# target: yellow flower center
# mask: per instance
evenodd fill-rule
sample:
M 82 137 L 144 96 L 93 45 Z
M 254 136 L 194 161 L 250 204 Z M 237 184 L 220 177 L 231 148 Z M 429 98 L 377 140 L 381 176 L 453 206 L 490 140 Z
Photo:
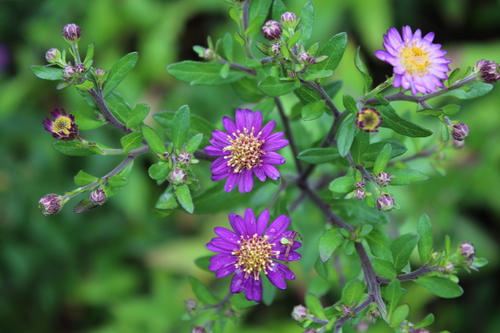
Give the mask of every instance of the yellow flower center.
M 429 53 L 421 48 L 412 44 L 410 45 L 405 45 L 401 50 L 400 59 L 407 72 L 413 76 L 414 75 L 424 76 L 422 75 L 428 74 L 428 69 L 431 64 Z
M 223 158 L 228 159 L 227 165 L 234 168 L 233 173 L 239 173 L 245 168 L 249 170 L 261 164 L 261 155 L 265 154 L 265 152 L 261 150 L 261 146 L 264 144 L 265 140 L 260 140 L 259 138 L 262 133 L 260 132 L 254 137 L 254 130 L 253 126 L 250 132 L 247 128 L 243 128 L 243 132 L 237 129 L 237 133 L 233 133 L 233 138 L 228 134 L 228 140 L 233 144 L 224 148 L 223 151 L 231 151 L 230 155 Z
M 72 120 L 68 117 L 64 116 L 61 116 L 55 120 L 51 128 L 53 133 L 64 133 L 65 135 L 69 135 L 72 124 Z
M 361 129 L 367 131 L 372 131 L 376 129 L 380 126 L 381 122 L 381 119 L 379 115 L 375 110 L 370 108 L 366 108 L 357 114 L 357 121 L 360 128 Z
M 273 262 L 272 257 L 279 255 L 279 251 L 273 251 L 272 247 L 276 244 L 267 242 L 268 236 L 259 236 L 255 233 L 252 238 L 246 239 L 242 236 L 239 242 L 240 246 L 239 250 L 235 250 L 230 254 L 234 255 L 238 258 L 238 262 L 235 264 L 236 268 L 241 267 L 245 274 L 245 278 L 248 278 L 251 274 L 255 280 L 259 279 L 261 270 L 266 274 L 267 274 L 266 268 L 272 267 Z

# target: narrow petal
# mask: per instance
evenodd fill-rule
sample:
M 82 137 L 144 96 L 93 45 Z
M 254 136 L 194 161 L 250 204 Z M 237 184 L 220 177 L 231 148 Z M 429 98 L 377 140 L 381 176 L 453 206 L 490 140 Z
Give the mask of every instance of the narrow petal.
M 253 121 L 251 125 L 255 130 L 257 134 L 261 129 L 263 119 L 261 111 L 256 111 L 254 115 Z
M 264 181 L 266 180 L 266 176 L 264 171 L 261 166 L 256 166 L 258 167 L 253 168 L 253 172 L 258 179 L 263 182 Z
M 266 164 L 262 165 L 262 168 L 267 177 L 272 178 L 270 179 L 276 180 L 280 178 L 280 174 L 278 170 L 273 166 L 269 164 Z
M 273 269 L 266 271 L 268 272 L 267 276 L 271 283 L 275 286 L 280 289 L 286 289 L 286 283 L 284 277 L 279 269 L 275 266 L 274 265 Z
M 228 178 L 225 184 L 224 189 L 225 192 L 231 192 L 236 186 L 239 182 L 239 179 L 241 174 L 239 173 L 230 172 L 228 176 Z
M 272 222 L 267 231 L 266 234 L 270 236 L 271 237 L 278 237 L 278 235 L 280 235 L 287 229 L 289 225 L 291 220 L 288 216 L 284 215 L 280 215 Z
M 284 278 L 288 280 L 293 280 L 295 279 L 295 275 L 294 274 L 288 267 L 281 263 L 277 262 L 276 261 L 277 268 L 281 273 Z
M 219 156 L 228 155 L 228 153 L 227 152 L 223 152 L 221 149 L 214 146 L 208 146 L 204 148 L 204 152 L 209 155 L 214 156 Z
M 260 302 L 262 298 L 262 283 L 260 278 L 256 280 L 252 278 L 248 278 L 246 282 L 245 289 L 245 294 L 247 299 L 253 301 Z
M 265 125 L 263 129 L 262 127 L 261 134 L 261 138 L 266 139 L 271 133 L 274 129 L 276 125 L 276 123 L 275 121 L 271 121 Z
M 214 271 L 215 271 L 224 266 L 229 264 L 233 265 L 237 262 L 237 258 L 233 255 L 225 253 L 221 253 L 223 254 L 217 254 L 211 257 L 210 260 L 209 270 Z
M 240 237 L 234 233 L 234 232 L 223 227 L 215 227 L 214 229 L 214 233 L 224 240 L 237 245 L 239 240 L 240 240 Z
M 234 294 L 242 292 L 244 290 L 245 286 L 246 279 L 244 277 L 244 273 L 242 273 L 240 269 L 237 269 L 232 279 L 230 286 L 230 292 Z
M 249 170 L 245 169 L 238 175 L 240 175 L 238 183 L 239 192 L 242 193 L 246 193 L 251 191 L 254 183 L 253 174 L 252 170 Z
M 242 217 L 233 213 L 230 213 L 228 217 L 231 226 L 238 236 L 244 236 L 248 235 L 244 221 Z
M 264 231 L 267 226 L 269 222 L 270 217 L 270 213 L 269 210 L 266 209 L 261 213 L 257 220 L 257 229 L 256 233 L 259 235 L 263 235 L 264 233 Z
M 283 139 L 281 140 L 275 140 L 271 141 L 271 140 L 265 142 L 262 146 L 262 150 L 267 152 L 270 151 L 274 151 L 279 150 L 287 146 L 288 146 L 289 142 L 288 140 Z
M 236 127 L 233 121 L 228 117 L 223 117 L 222 122 L 225 129 L 227 133 L 231 135 L 231 134 L 236 133 Z
M 273 152 L 266 152 L 266 154 L 262 156 L 262 160 L 264 163 L 276 165 L 280 165 L 285 163 L 286 161 L 284 157 L 277 153 Z
M 257 227 L 256 223 L 257 223 L 253 210 L 249 208 L 245 209 L 244 219 L 247 231 L 249 236 L 252 236 L 257 233 Z
M 232 242 L 229 242 L 224 239 L 220 238 L 213 238 L 209 244 L 211 244 L 215 247 L 224 250 L 233 251 L 239 249 L 239 245 Z M 207 246 L 208 248 L 208 243 Z
M 221 278 L 227 276 L 231 274 L 236 270 L 236 266 L 235 265 L 230 263 L 231 264 L 226 264 L 226 265 L 221 267 L 216 271 L 215 275 L 217 278 Z

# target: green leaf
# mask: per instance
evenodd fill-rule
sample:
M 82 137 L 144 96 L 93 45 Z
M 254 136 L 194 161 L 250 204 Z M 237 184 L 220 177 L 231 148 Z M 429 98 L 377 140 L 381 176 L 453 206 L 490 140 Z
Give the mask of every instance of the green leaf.
M 343 95 L 343 102 L 344 108 L 345 108 L 355 116 L 358 112 L 358 108 L 356 103 L 353 97 L 349 95 Z
M 272 18 L 277 21 L 279 22 L 282 14 L 287 11 L 286 8 L 286 7 L 282 0 L 275 0 L 274 2 L 273 0 L 272 11 Z
M 89 130 L 96 129 L 106 124 L 106 123 L 103 119 L 99 120 L 95 120 L 87 117 L 80 112 L 78 111 L 74 111 L 70 113 L 73 114 L 75 118 L 75 122 L 78 126 L 79 130 Z
M 354 115 L 350 115 L 341 123 L 337 138 L 337 145 L 339 152 L 340 156 L 345 157 L 348 153 L 350 149 L 354 139 L 357 130 L 354 125 L 355 119 Z
M 371 251 L 375 256 L 391 261 L 393 260 L 392 252 L 390 250 L 390 246 L 392 240 L 386 232 L 378 228 L 374 228 L 365 238 L 369 246 Z
M 249 16 L 248 18 L 250 22 L 254 20 L 254 19 L 258 17 L 260 19 L 259 23 L 260 22 L 259 26 L 262 27 L 269 13 L 271 7 L 272 1 L 273 0 L 252 0 L 250 4 L 249 12 Z
M 177 201 L 173 192 L 173 186 L 168 186 L 162 195 L 161 194 L 156 204 L 154 210 L 153 208 L 153 213 L 155 216 L 162 217 L 168 216 L 174 209 L 178 207 Z
M 198 148 L 203 139 L 204 135 L 200 133 L 199 133 L 189 139 L 185 144 L 185 151 L 189 153 L 194 153 Z
M 319 240 L 319 255 L 322 262 L 328 261 L 334 252 L 342 243 L 344 239 L 338 228 L 326 230 Z
M 392 313 L 397 306 L 400 299 L 403 293 L 402 294 L 401 284 L 399 280 L 395 278 L 386 286 L 384 296 L 385 300 L 388 302 L 387 313 L 390 317 Z
M 231 62 L 233 61 L 233 38 L 230 33 L 226 33 L 222 41 L 222 47 L 225 57 L 225 59 Z
M 324 262 L 318 257 L 315 264 L 315 269 L 319 276 L 325 280 L 328 280 L 330 276 L 330 264 L 327 260 L 327 262 Z
M 225 79 L 229 74 L 229 72 L 230 68 L 229 63 L 224 63 L 219 73 L 220 76 Z
M 332 146 L 327 148 L 312 148 L 301 152 L 297 157 L 300 160 L 312 164 L 319 164 L 331 162 L 335 161 L 339 159 L 338 150 Z
M 314 120 L 322 116 L 324 112 L 326 103 L 324 100 L 319 100 L 312 103 L 307 104 L 302 107 L 302 117 L 304 121 L 307 121 Z
M 246 309 L 246 308 L 257 305 L 258 303 L 254 301 L 250 301 L 246 299 L 246 297 L 244 293 L 241 293 L 237 294 L 232 294 L 230 300 L 231 306 L 238 310 Z
M 258 84 L 259 88 L 265 95 L 273 97 L 278 97 L 289 93 L 295 90 L 297 86 L 295 81 L 282 81 L 277 77 L 268 77 L 264 79 Z
M 388 142 L 380 152 L 375 161 L 373 169 L 374 174 L 377 175 L 382 172 L 384 172 L 385 169 L 390 158 L 392 151 L 392 147 Z
M 293 91 L 294 93 L 299 99 L 303 105 L 305 105 L 316 102 L 316 101 L 321 100 L 321 96 L 318 93 L 307 86 L 303 85 L 301 85 L 301 86 Z
M 391 140 L 385 140 L 370 144 L 365 153 L 363 157 L 363 161 L 375 161 L 377 157 L 388 142 L 390 144 L 392 149 L 390 159 L 392 159 L 405 153 L 407 149 L 405 145 L 397 141 Z
M 355 165 L 359 165 L 363 163 L 363 157 L 370 144 L 370 137 L 368 132 L 360 131 L 359 130 L 355 137 L 353 143 L 351 147 L 351 153 Z
M 309 293 L 305 295 L 305 300 L 306 306 L 311 314 L 320 319 L 326 320 L 327 319 L 320 301 L 317 297 L 316 295 Z
M 183 105 L 185 106 L 180 107 L 178 111 L 175 114 L 172 124 L 172 139 L 174 146 L 180 148 L 184 144 L 187 139 L 187 137 L 190 127 L 190 111 L 188 105 Z
M 222 78 L 220 74 L 223 64 L 216 62 L 206 62 L 184 61 L 182 62 L 172 64 L 166 67 L 167 72 L 175 78 L 183 82 L 189 83 L 192 85 L 220 85 L 234 82 L 247 75 L 246 73 L 238 70 L 230 69 L 226 78 Z
M 277 288 L 271 283 L 269 279 L 265 278 L 262 281 L 263 290 L 262 301 L 264 304 L 268 306 L 272 304 L 274 300 L 276 294 Z
M 191 114 L 190 119 L 191 128 L 190 132 L 194 134 L 202 133 L 208 144 L 208 138 L 212 137 L 212 132 L 216 127 L 203 118 L 194 114 Z M 172 128 L 172 122 L 176 112 L 166 111 L 160 111 L 153 114 L 153 118 L 162 126 L 167 129 Z
M 101 205 L 91 202 L 87 196 L 86 198 L 84 198 L 74 207 L 73 212 L 77 214 L 88 211 L 95 208 L 99 207 Z
M 80 186 L 88 185 L 89 184 L 94 182 L 100 179 L 87 173 L 81 170 L 80 170 L 74 178 L 74 181 L 75 185 Z
M 348 306 L 354 302 L 357 304 L 363 295 L 364 289 L 365 289 L 365 285 L 360 281 L 356 279 L 354 279 L 347 283 L 344 287 L 342 291 L 342 298 L 341 298 L 343 303 Z
M 129 181 L 127 178 L 121 175 L 115 175 L 107 179 L 107 184 L 112 187 L 123 187 L 127 185 Z
M 475 82 L 458 89 L 452 90 L 448 92 L 443 94 L 442 96 L 450 96 L 455 97 L 461 99 L 471 99 L 479 97 L 484 95 L 488 93 L 493 89 L 493 85 L 481 82 Z
M 417 234 L 412 233 L 408 233 L 400 236 L 393 241 L 390 247 L 394 260 L 394 265 L 398 273 L 406 266 L 411 254 L 413 250 L 417 244 L 419 237 Z
M 332 70 L 316 70 L 310 69 L 305 73 L 304 74 L 302 79 L 305 81 L 311 81 L 325 78 L 330 77 L 334 74 Z
M 211 294 L 211 293 L 205 285 L 197 279 L 189 275 L 188 279 L 191 286 L 193 292 L 199 301 L 203 303 L 205 305 L 211 305 L 215 304 L 220 301 L 219 300 Z
M 166 151 L 166 147 L 165 144 L 155 130 L 150 127 L 146 125 L 142 125 L 141 128 L 142 133 L 148 145 L 153 153 L 160 154 L 164 153 Z
M 358 220 L 374 224 L 387 224 L 389 221 L 387 214 L 371 207 L 364 203 L 356 200 L 344 200 L 338 201 L 337 199 L 332 205 L 332 209 L 340 211 L 351 220 Z
M 390 319 L 390 323 L 389 323 L 392 328 L 398 328 L 408 315 L 410 309 L 408 304 L 403 304 L 394 310 Z
M 148 172 L 149 176 L 153 179 L 161 181 L 166 179 L 169 174 L 171 169 L 168 163 L 163 163 L 161 164 L 153 164 L 149 167 Z
M 463 293 L 463 289 L 459 285 L 448 279 L 436 276 L 422 276 L 413 281 L 419 284 L 426 288 L 436 295 L 443 298 L 453 298 L 461 296 Z
M 459 105 L 451 104 L 450 105 L 446 105 L 441 108 L 442 112 L 447 116 L 452 116 L 459 112 L 461 107 Z
M 121 144 L 124 150 L 124 152 L 128 153 L 131 150 L 139 147 L 142 146 L 143 136 L 141 132 L 133 132 L 129 134 L 124 136 L 120 139 Z
M 343 176 L 335 179 L 330 183 L 329 188 L 330 191 L 338 193 L 347 193 L 354 190 L 356 188 L 355 185 L 356 182 L 353 176 Z
M 347 35 L 344 31 L 330 38 L 330 40 L 319 50 L 318 55 L 327 55 L 328 57 L 326 60 L 318 64 L 313 65 L 309 68 L 317 70 L 321 70 L 325 69 L 334 70 L 338 67 L 346 48 L 347 44 Z M 300 23 L 303 23 L 302 18 Z
M 413 326 L 416 328 L 423 328 L 428 326 L 432 324 L 433 324 L 434 320 L 435 319 L 433 314 L 432 313 L 428 315 L 423 319 L 423 320 Z
M 106 104 L 113 115 L 124 125 L 130 114 L 131 110 L 130 106 L 124 99 L 120 94 L 115 91 L 110 92 L 105 98 Z
M 393 278 L 394 280 L 397 275 L 397 273 L 395 268 L 392 262 L 386 259 L 382 259 L 382 258 L 377 257 L 373 259 L 372 260 L 372 264 L 375 271 L 378 275 L 392 280 Z
M 52 145 L 54 149 L 63 154 L 71 156 L 85 156 L 97 154 L 103 154 L 103 151 L 94 143 L 88 142 L 84 144 L 78 141 L 57 141 Z
M 363 91 L 365 95 L 368 91 L 369 91 L 373 82 L 373 80 L 370 75 L 366 66 L 362 60 L 361 61 L 360 52 L 360 47 L 358 47 L 356 51 L 355 58 L 355 65 L 358 70 L 361 74 L 365 82 Z
M 87 52 L 84 60 L 83 63 L 86 64 L 87 62 L 92 60 L 94 56 L 94 47 L 95 49 L 94 43 L 90 43 L 87 48 Z M 87 68 L 90 66 L 86 66 Z
M 203 270 L 209 272 L 213 272 L 209 270 L 210 260 L 212 257 L 212 255 L 208 255 L 206 256 L 200 257 L 194 260 L 195 265 L 199 268 Z
M 256 77 L 242 77 L 242 78 L 232 83 L 232 87 L 238 96 L 244 100 L 244 101 L 256 103 L 263 99 L 265 96 L 258 88 L 258 82 Z
M 188 213 L 192 214 L 194 211 L 194 207 L 193 202 L 191 196 L 191 194 L 187 185 L 182 185 L 178 186 L 174 186 L 174 192 L 178 202 Z
M 430 177 L 416 170 L 412 169 L 394 169 L 389 171 L 390 174 L 395 176 L 395 178 L 392 178 L 391 181 L 390 185 L 407 185 L 420 180 L 425 180 L 429 178 Z
M 313 5 L 311 1 L 307 1 L 309 2 L 305 3 L 300 14 L 299 15 L 300 19 L 302 36 L 300 42 L 306 44 L 307 44 L 308 41 L 311 35 L 314 23 L 314 10 Z
M 131 52 L 123 57 L 113 66 L 108 74 L 107 78 L 104 85 L 102 94 L 105 99 L 123 80 L 127 76 L 130 71 L 136 64 L 138 60 L 138 52 Z
M 125 124 L 127 128 L 134 128 L 138 126 L 143 123 L 144 119 L 146 118 L 149 113 L 150 109 L 149 105 L 145 104 L 137 104 L 131 111 L 128 116 Z
M 49 67 L 42 65 L 33 65 L 35 66 L 30 66 L 31 71 L 39 78 L 47 80 L 62 80 L 62 68 L 54 67 Z
M 389 128 L 398 133 L 405 136 L 412 137 L 425 137 L 429 136 L 433 134 L 433 132 L 418 125 L 405 119 L 400 117 L 397 113 L 390 105 L 388 106 L 378 105 L 377 109 L 380 113 L 382 117 L 382 122 L 381 127 Z

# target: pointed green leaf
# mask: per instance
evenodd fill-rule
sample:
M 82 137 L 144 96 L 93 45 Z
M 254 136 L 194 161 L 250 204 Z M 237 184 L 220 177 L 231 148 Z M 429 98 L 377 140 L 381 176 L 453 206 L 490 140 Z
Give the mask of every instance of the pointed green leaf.
M 389 323 L 392 328 L 398 328 L 401 324 L 407 317 L 410 309 L 408 304 L 403 304 L 394 310 L 390 319 L 390 323 Z
M 120 141 L 125 153 L 127 153 L 131 150 L 139 147 L 142 146 L 143 136 L 141 132 L 133 132 L 129 134 L 124 136 L 120 139 Z
M 194 211 L 194 207 L 190 191 L 187 185 L 181 185 L 179 186 L 174 186 L 174 191 L 176 198 L 179 203 L 188 213 L 192 214 Z
M 338 150 L 332 146 L 327 148 L 314 148 L 308 149 L 300 153 L 297 157 L 300 160 L 312 164 L 319 164 L 331 162 L 338 160 L 339 158 Z
M 300 14 L 297 16 L 300 17 L 301 21 L 300 20 L 301 25 L 300 29 L 302 33 L 302 37 L 300 41 L 301 42 L 305 44 L 307 43 L 311 35 L 314 23 L 314 10 L 313 5 L 311 1 L 307 1 L 309 2 L 305 3 Z
M 344 239 L 338 228 L 326 230 L 324 234 L 320 237 L 319 242 L 319 253 L 321 261 L 324 262 L 328 261 L 334 252 L 342 243 Z
M 459 285 L 448 279 L 436 276 L 422 276 L 417 279 L 413 281 L 423 286 L 429 290 L 436 295 L 443 298 L 453 298 L 461 296 L 463 293 L 463 289 Z
M 302 107 L 302 117 L 304 121 L 307 121 L 314 120 L 322 116 L 324 112 L 326 103 L 324 100 L 319 100 L 312 103 L 307 104 Z
M 113 115 L 124 125 L 130 114 L 131 110 L 132 110 L 130 106 L 120 94 L 115 91 L 110 92 L 105 98 L 106 104 Z
M 230 69 L 226 78 L 222 78 L 220 74 L 223 64 L 218 62 L 206 62 L 185 61 L 172 64 L 166 67 L 167 72 L 175 78 L 183 82 L 189 83 L 192 85 L 220 85 L 234 82 L 247 75 L 246 73 L 238 70 Z
M 420 126 L 401 117 L 397 113 L 390 105 L 388 106 L 378 105 L 377 109 L 380 113 L 382 117 L 382 122 L 381 127 L 389 128 L 398 133 L 405 136 L 412 137 L 425 137 L 429 136 L 433 134 L 433 132 Z
M 190 111 L 188 105 L 183 105 L 185 106 L 180 107 L 176 113 L 173 119 L 172 126 L 172 140 L 175 147 L 180 147 L 184 144 L 187 139 L 187 137 L 190 127 Z
M 165 152 L 166 151 L 166 147 L 164 142 L 163 141 L 157 133 L 157 132 L 150 127 L 146 125 L 142 125 L 141 128 L 142 133 L 148 145 L 153 153 L 157 154 L 161 154 Z
M 149 105 L 145 104 L 137 104 L 130 112 L 126 122 L 126 127 L 129 128 L 133 128 L 138 126 L 143 123 L 144 119 L 146 118 L 149 113 L 150 109 Z
M 316 295 L 309 293 L 305 295 L 305 300 L 306 306 L 311 314 L 318 318 L 323 320 L 327 319 L 320 301 L 317 297 Z
M 426 175 L 416 170 L 412 169 L 394 169 L 389 171 L 390 174 L 395 176 L 395 177 L 391 179 L 391 181 L 390 185 L 407 185 L 412 183 L 416 181 L 429 179 L 429 176 Z
M 325 280 L 328 280 L 330 276 L 330 265 L 329 261 L 324 262 L 318 257 L 315 264 L 315 269 L 319 276 Z
M 363 161 L 375 161 L 377 157 L 388 142 L 392 147 L 390 159 L 392 159 L 405 153 L 407 149 L 405 145 L 397 141 L 391 140 L 385 140 L 376 142 L 369 145 L 363 157 Z
M 233 61 L 233 38 L 230 33 L 226 33 L 222 41 L 222 47 L 225 57 L 225 59 L 231 62 Z
M 87 173 L 81 170 L 80 170 L 74 178 L 74 181 L 75 185 L 80 186 L 87 185 L 94 182 L 100 179 Z
M 127 185 L 129 181 L 127 178 L 121 175 L 115 175 L 107 179 L 107 184 L 112 187 L 123 187 Z
M 360 131 L 359 130 L 355 137 L 353 143 L 351 147 L 351 153 L 355 165 L 359 165 L 363 163 L 363 157 L 370 144 L 370 137 L 368 132 Z
M 88 197 L 85 197 L 74 207 L 73 212 L 77 214 L 80 213 L 88 211 L 95 208 L 99 207 L 101 205 L 91 202 Z
M 433 314 L 432 313 L 428 315 L 423 319 L 423 320 L 413 326 L 416 328 L 423 328 L 428 326 L 432 324 L 433 324 L 434 320 L 435 319 Z
M 159 198 L 153 210 L 153 214 L 156 216 L 161 217 L 168 216 L 174 209 L 178 207 L 178 205 L 177 201 L 173 192 L 173 186 L 168 186 L 166 190 L 164 192 Z
M 386 232 L 378 228 L 374 228 L 365 238 L 370 247 L 371 252 L 376 256 L 390 261 L 392 262 L 393 260 L 392 252 L 390 250 L 390 246 L 392 240 Z
M 358 112 L 358 108 L 356 103 L 353 97 L 349 95 L 343 95 L 343 102 L 344 108 L 345 108 L 355 116 Z
M 84 144 L 78 141 L 57 141 L 52 145 L 54 149 L 63 154 L 71 156 L 85 156 L 97 154 L 103 154 L 102 150 L 94 143 L 89 142 Z
M 340 156 L 344 157 L 348 154 L 354 139 L 357 130 L 354 125 L 355 119 L 354 115 L 350 115 L 341 123 L 337 138 L 337 145 L 339 152 Z
M 357 304 L 362 297 L 364 292 L 365 286 L 362 282 L 356 279 L 352 280 L 345 285 L 342 291 L 342 302 L 346 305 L 348 306 L 354 302 Z
M 388 316 L 392 316 L 391 315 L 393 311 L 397 306 L 400 299 L 403 293 L 402 294 L 401 284 L 399 280 L 395 278 L 388 284 L 385 290 L 384 297 L 384 299 L 388 302 L 387 311 Z
M 343 176 L 335 179 L 330 183 L 329 188 L 330 191 L 338 193 L 347 193 L 354 190 L 356 188 L 355 185 L 356 182 L 353 176 Z
M 412 233 L 408 233 L 400 236 L 394 240 L 390 247 L 394 260 L 394 265 L 398 273 L 406 266 L 412 252 L 417 244 L 419 237 L 417 234 Z
M 30 66 L 30 70 L 39 78 L 47 80 L 62 80 L 62 68 L 54 67 L 49 67 L 42 65 L 33 65 L 35 66 Z
M 388 142 L 380 152 L 375 161 L 373 169 L 373 174 L 377 175 L 382 172 L 384 172 L 388 162 L 392 153 L 392 147 Z
M 393 279 L 397 276 L 397 273 L 395 268 L 392 262 L 386 259 L 378 258 L 380 257 L 374 257 L 376 258 L 372 259 L 372 264 L 375 271 L 378 275 L 392 280 Z
M 153 179 L 161 181 L 166 179 L 169 174 L 171 170 L 171 169 L 168 163 L 163 163 L 161 164 L 157 163 L 159 164 L 154 164 L 149 167 L 148 172 L 149 176 Z
M 105 120 L 102 118 L 101 120 L 97 120 L 89 118 L 82 114 L 82 113 L 78 111 L 74 111 L 70 113 L 75 116 L 75 122 L 78 126 L 79 130 L 89 130 L 96 129 L 106 124 Z
M 297 86 L 295 81 L 282 81 L 277 77 L 268 77 L 264 79 L 259 83 L 259 88 L 265 95 L 273 97 L 278 97 L 289 93 L 295 90 Z
M 199 133 L 189 139 L 186 143 L 184 148 L 186 152 L 190 153 L 194 153 L 198 148 L 203 139 L 204 135 L 200 133 Z
M 205 285 L 197 279 L 189 275 L 188 279 L 191 286 L 192 290 L 195 295 L 197 299 L 205 305 L 212 305 L 217 303 L 220 301 L 215 297 L 214 297 Z
M 131 52 L 123 57 L 113 66 L 108 74 L 107 78 L 104 85 L 102 94 L 105 99 L 123 80 L 127 76 L 130 71 L 136 64 L 138 60 L 138 52 Z
M 330 38 L 330 39 L 319 51 L 317 55 L 319 56 L 324 55 L 329 56 L 326 60 L 318 64 L 312 65 L 311 69 L 319 70 L 324 69 L 335 70 L 338 66 L 341 60 L 346 48 L 347 44 L 347 34 L 344 32 L 342 32 Z
M 451 96 L 455 97 L 459 99 L 471 99 L 479 97 L 484 95 L 488 93 L 493 89 L 493 85 L 481 82 L 474 82 L 458 89 L 452 90 L 445 93 L 441 96 Z
M 360 52 L 360 47 L 358 47 L 356 51 L 355 58 L 355 65 L 358 70 L 361 74 L 365 82 L 363 92 L 366 94 L 370 89 L 373 82 L 373 80 L 370 75 L 366 66 L 362 60 L 361 61 Z

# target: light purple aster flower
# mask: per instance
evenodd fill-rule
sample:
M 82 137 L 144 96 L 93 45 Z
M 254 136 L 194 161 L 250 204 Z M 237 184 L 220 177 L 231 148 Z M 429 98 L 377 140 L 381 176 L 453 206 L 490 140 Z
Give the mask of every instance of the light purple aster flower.
M 441 45 L 432 43 L 434 37 L 434 33 L 430 32 L 422 38 L 421 29 L 417 29 L 414 34 L 409 26 L 402 27 L 402 37 L 396 28 L 392 27 L 384 37 L 385 42 L 382 44 L 386 50 L 379 50 L 374 53 L 380 60 L 385 61 L 394 66 L 393 71 L 395 75 L 393 86 L 398 87 L 402 86 L 405 89 L 411 89 L 412 94 L 423 93 L 429 93 L 437 91 L 438 87 L 444 87 L 442 80 L 449 78 L 446 73 L 451 70 L 448 65 L 451 61 L 445 58 L 447 51 L 441 50 Z
M 230 287 L 231 293 L 239 293 L 244 291 L 248 300 L 260 301 L 262 297 L 262 288 L 261 271 L 265 274 L 272 284 L 280 289 L 286 289 L 285 279 L 290 280 L 296 279 L 294 273 L 284 264 L 274 260 L 280 260 L 288 262 L 300 259 L 300 254 L 294 251 L 302 245 L 299 241 L 294 240 L 297 233 L 291 230 L 285 231 L 290 223 L 290 218 L 282 214 L 274 220 L 266 230 L 271 215 L 268 210 L 264 210 L 256 220 L 253 209 L 247 208 L 243 217 L 230 213 L 229 220 L 234 232 L 222 227 L 217 227 L 213 230 L 219 237 L 214 238 L 206 245 L 208 250 L 219 253 L 210 258 L 209 269 L 216 272 L 214 276 L 221 278 L 234 273 Z
M 240 192 L 245 193 L 252 190 L 254 182 L 253 174 L 261 181 L 265 181 L 266 177 L 276 180 L 280 177 L 279 171 L 272 165 L 280 165 L 285 163 L 285 159 L 280 154 L 273 152 L 287 146 L 289 142 L 283 138 L 283 132 L 271 133 L 275 127 L 276 121 L 271 121 L 262 128 L 262 115 L 260 111 L 254 111 L 247 109 L 236 109 L 235 123 L 227 116 L 222 119 L 223 125 L 226 131 L 214 130 L 210 141 L 212 145 L 205 148 L 206 153 L 213 156 L 220 156 L 211 164 L 212 175 L 211 180 L 218 181 L 228 177 L 223 191 L 230 192 L 237 186 Z

